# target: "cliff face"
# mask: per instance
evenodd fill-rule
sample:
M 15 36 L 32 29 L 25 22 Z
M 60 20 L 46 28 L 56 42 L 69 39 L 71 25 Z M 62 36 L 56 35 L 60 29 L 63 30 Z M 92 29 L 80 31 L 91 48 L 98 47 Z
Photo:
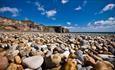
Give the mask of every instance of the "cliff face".
M 70 31 L 68 29 L 61 26 L 47 26 L 49 30 L 47 31 L 51 32 L 64 33 L 66 33 Z
M 17 20 L 4 17 L 0 17 L 0 31 L 34 31 L 45 32 L 60 32 L 58 33 L 63 32 L 69 32 L 69 30 L 65 28 L 58 26 L 46 26 L 35 23 L 29 20 Z M 53 31 L 51 31 L 51 30 L 52 30 Z
M 24 21 L 12 19 L 4 17 L 0 17 L 0 30 L 4 30 L 13 31 L 11 30 L 15 31 L 19 31 L 17 30 L 24 31 L 43 31 L 44 26 L 40 25 L 28 20 L 24 20 Z

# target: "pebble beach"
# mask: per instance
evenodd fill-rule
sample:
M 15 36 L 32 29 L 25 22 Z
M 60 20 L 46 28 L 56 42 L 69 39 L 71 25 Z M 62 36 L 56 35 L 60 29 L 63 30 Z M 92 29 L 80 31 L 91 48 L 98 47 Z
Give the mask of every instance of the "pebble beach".
M 0 70 L 115 70 L 115 34 L 108 34 L 90 33 L 53 33 L 27 32 L 0 32 Z

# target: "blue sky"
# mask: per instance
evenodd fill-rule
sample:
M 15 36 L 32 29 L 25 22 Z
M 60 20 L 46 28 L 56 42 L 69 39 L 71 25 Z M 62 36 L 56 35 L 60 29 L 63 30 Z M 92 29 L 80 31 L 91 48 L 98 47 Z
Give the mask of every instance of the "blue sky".
M 62 26 L 67 28 L 74 32 L 115 32 L 115 0 L 0 0 L 0 16 L 5 16 L 10 18 L 14 18 L 20 20 L 31 20 L 39 24 L 55 26 Z

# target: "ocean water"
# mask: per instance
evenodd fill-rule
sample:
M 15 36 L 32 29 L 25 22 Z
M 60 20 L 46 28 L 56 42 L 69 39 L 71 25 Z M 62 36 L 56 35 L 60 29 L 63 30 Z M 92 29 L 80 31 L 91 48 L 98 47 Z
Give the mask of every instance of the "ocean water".
M 115 34 L 115 32 L 71 32 L 69 33 L 73 33 L 84 34 Z

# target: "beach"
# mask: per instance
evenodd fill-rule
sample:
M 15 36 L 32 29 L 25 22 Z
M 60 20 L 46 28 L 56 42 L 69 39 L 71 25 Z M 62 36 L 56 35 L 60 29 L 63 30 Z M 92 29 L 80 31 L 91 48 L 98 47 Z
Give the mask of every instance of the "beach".
M 115 66 L 115 34 L 101 33 L 55 33 L 33 32 L 0 32 L 0 70 L 101 70 L 105 69 L 110 70 L 114 70 Z

